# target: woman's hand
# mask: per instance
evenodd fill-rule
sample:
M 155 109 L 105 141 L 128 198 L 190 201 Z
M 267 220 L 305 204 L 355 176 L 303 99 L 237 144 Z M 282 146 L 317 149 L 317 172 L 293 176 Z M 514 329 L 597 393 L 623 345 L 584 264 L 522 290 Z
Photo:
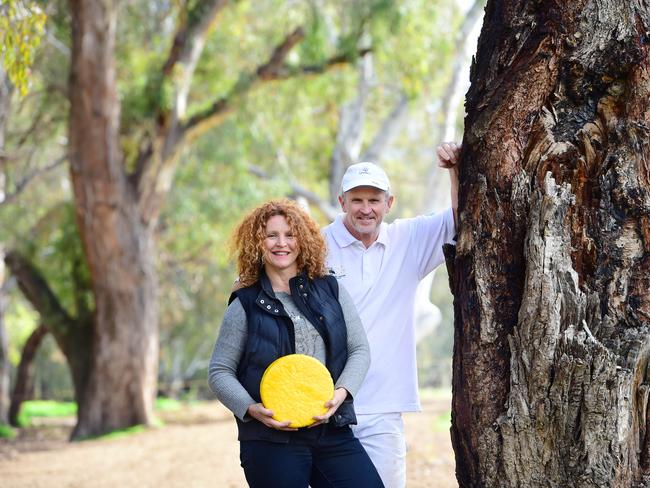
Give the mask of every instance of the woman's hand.
M 343 387 L 335 389 L 333 398 L 325 403 L 325 405 L 328 409 L 326 413 L 320 416 L 316 416 L 312 417 L 317 421 L 315 423 L 310 425 L 310 428 L 326 423 L 344 401 L 347 397 L 348 391 Z
M 291 421 L 280 422 L 272 418 L 273 414 L 271 410 L 265 408 L 262 403 L 255 403 L 257 404 L 252 404 L 248 407 L 247 412 L 250 416 L 262 423 L 268 427 L 278 430 L 287 431 L 296 431 L 299 429 L 295 428 L 289 427 Z

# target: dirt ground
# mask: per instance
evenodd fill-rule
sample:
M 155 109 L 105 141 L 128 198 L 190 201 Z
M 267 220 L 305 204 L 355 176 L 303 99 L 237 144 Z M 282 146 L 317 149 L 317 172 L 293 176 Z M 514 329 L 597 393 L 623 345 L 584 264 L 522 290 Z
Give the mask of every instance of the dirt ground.
M 91 488 L 115 487 L 126 488 L 200 488 L 209 487 L 230 488 L 247 487 L 239 464 L 235 422 L 229 412 L 216 401 L 161 414 L 165 426 L 118 438 L 70 443 L 65 440 L 74 419 L 68 419 L 62 426 L 60 418 L 55 424 L 22 431 L 13 441 L 0 440 L 0 484 L 5 488 Z M 408 447 L 407 468 L 409 488 L 444 488 L 457 487 L 454 472 L 454 458 L 448 431 L 444 425 L 445 414 L 449 411 L 450 398 L 423 399 L 423 412 L 404 415 Z

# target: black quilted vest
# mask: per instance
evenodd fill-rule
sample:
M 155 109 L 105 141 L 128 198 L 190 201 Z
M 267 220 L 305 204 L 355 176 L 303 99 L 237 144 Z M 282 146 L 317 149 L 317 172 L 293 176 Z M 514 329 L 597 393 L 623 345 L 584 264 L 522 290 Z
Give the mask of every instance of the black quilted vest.
M 238 367 L 237 374 L 238 380 L 256 401 L 261 402 L 259 389 L 261 378 L 268 365 L 276 359 L 285 355 L 295 353 L 295 340 L 293 324 L 282 304 L 276 297 L 266 274 L 262 272 L 260 280 L 251 286 L 236 291 L 231 295 L 230 300 L 239 299 L 245 311 L 247 320 L 247 342 Z M 326 346 L 326 365 L 335 383 L 340 375 L 347 361 L 347 331 L 341 307 L 338 298 L 338 282 L 332 275 L 311 280 L 303 273 L 289 280 L 290 290 L 294 302 L 300 311 L 318 331 Z M 268 440 L 278 442 L 288 442 L 291 433 L 268 428 L 254 419 L 244 423 L 238 419 L 239 440 Z M 337 427 L 357 423 L 351 399 L 349 397 L 330 420 Z

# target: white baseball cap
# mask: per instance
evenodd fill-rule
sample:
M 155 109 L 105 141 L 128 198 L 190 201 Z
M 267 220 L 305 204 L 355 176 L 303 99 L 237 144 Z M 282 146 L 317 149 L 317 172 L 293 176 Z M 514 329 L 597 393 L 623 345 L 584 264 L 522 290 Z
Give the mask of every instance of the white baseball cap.
M 390 187 L 388 178 L 384 170 L 375 164 L 370 162 L 361 162 L 348 167 L 342 179 L 341 189 L 343 193 L 360 186 L 369 186 L 377 188 L 384 191 L 389 191 Z

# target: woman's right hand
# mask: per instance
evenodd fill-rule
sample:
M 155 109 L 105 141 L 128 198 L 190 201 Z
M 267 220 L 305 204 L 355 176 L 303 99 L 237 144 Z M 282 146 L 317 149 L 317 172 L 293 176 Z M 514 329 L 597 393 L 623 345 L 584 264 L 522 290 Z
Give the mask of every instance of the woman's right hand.
M 267 426 L 267 427 L 284 431 L 296 431 L 299 429 L 289 427 L 291 422 L 289 421 L 280 422 L 272 418 L 273 414 L 271 410 L 265 408 L 262 403 L 255 403 L 257 404 L 252 404 L 248 407 L 247 412 L 250 416 Z

